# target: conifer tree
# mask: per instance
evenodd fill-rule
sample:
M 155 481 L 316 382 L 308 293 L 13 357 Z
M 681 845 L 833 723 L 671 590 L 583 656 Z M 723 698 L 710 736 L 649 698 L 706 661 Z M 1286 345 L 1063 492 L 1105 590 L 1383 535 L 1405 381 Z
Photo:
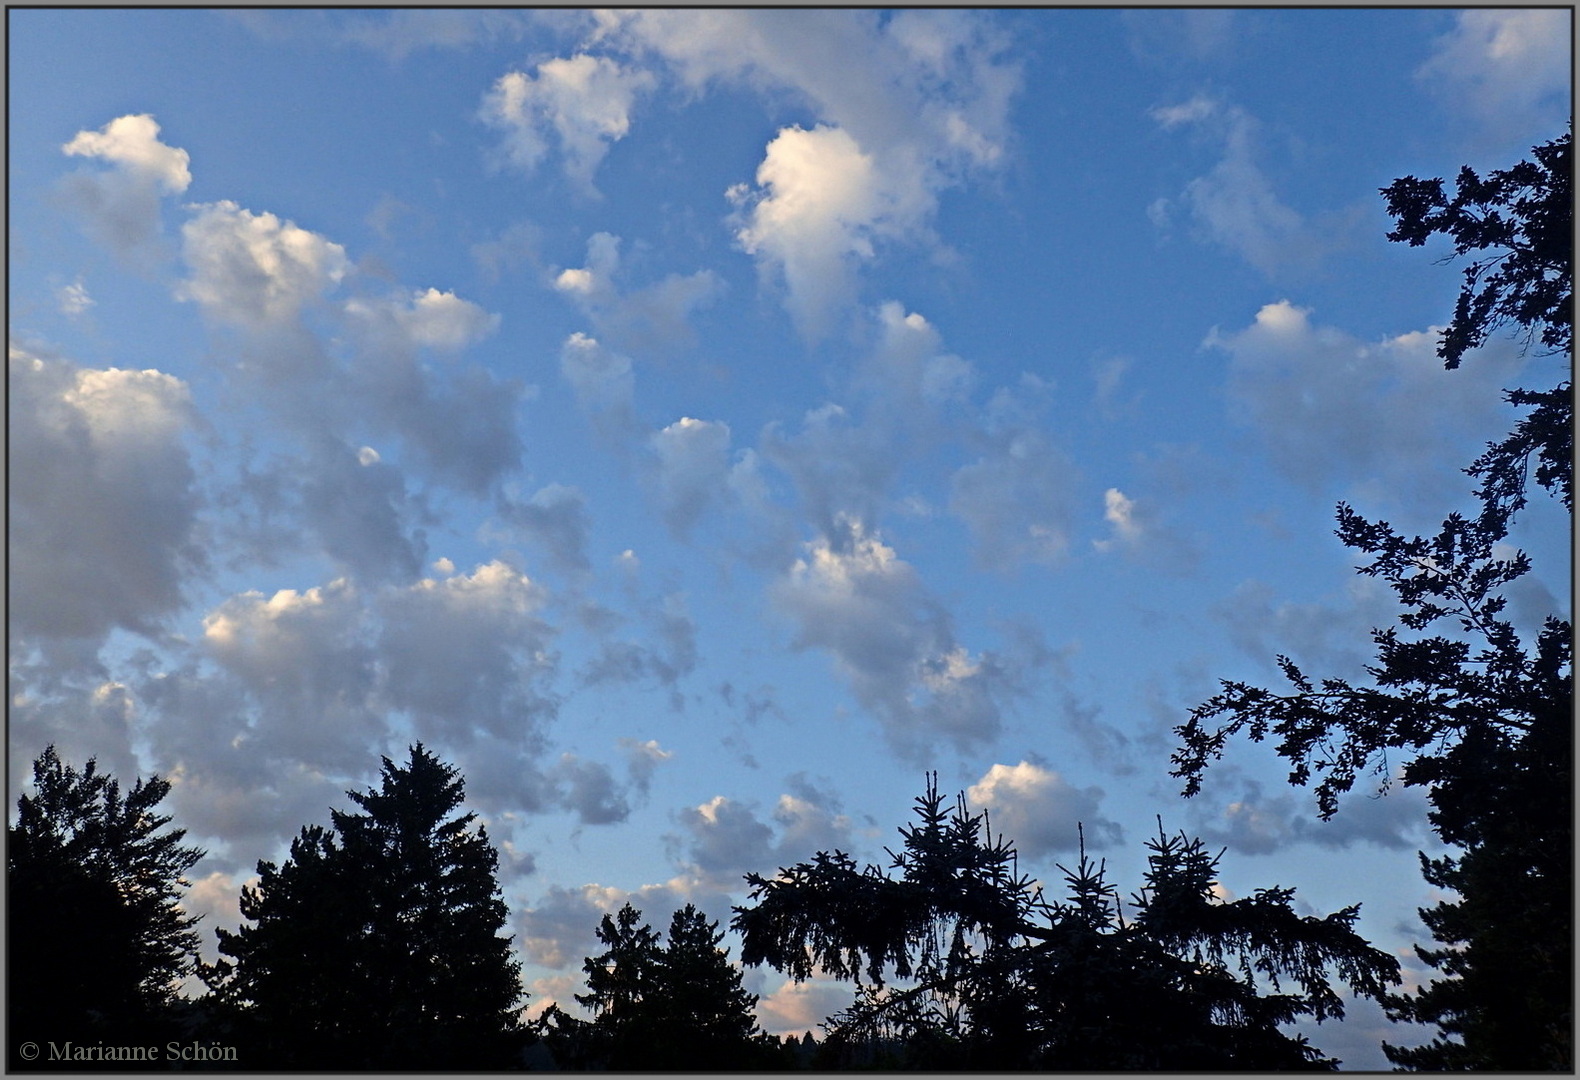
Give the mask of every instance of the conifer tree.
M 89 760 L 81 772 L 63 762 L 51 745 L 33 763 L 33 793 L 19 797 L 17 819 L 7 830 L 8 1010 L 13 1053 L 21 1040 L 83 1043 L 173 1033 L 179 981 L 194 970 L 197 941 L 194 919 L 179 907 L 184 873 L 204 855 L 200 849 L 181 845 L 185 830 L 167 828 L 171 818 L 153 811 L 169 792 L 170 783 L 156 775 L 136 782 L 123 798 L 118 782 Z
M 690 1071 L 773 1067 L 785 1062 L 776 1042 L 759 1031 L 752 1011 L 757 999 L 741 987 L 742 972 L 730 963 L 718 926 L 689 903 L 672 917 L 666 946 L 627 902 L 615 916 L 605 914 L 596 933 L 607 949 L 584 963 L 589 993 L 575 998 L 594 1015 L 591 1021 L 581 1021 L 552 1005 L 543 1018 L 547 1040 L 561 1068 L 628 1070 L 676 1069 Z
M 1528 505 L 1532 475 L 1572 516 L 1573 400 L 1572 382 L 1573 258 L 1572 134 L 1533 148 L 1531 159 L 1484 176 L 1462 168 L 1451 198 L 1440 179 L 1402 178 L 1381 191 L 1397 226 L 1388 239 L 1417 246 L 1440 234 L 1453 241 L 1454 257 L 1469 257 L 1460 296 L 1437 351 L 1449 370 L 1507 327 L 1560 359 L 1557 379 L 1549 389 L 1510 388 L 1504 398 L 1524 411 L 1513 430 L 1464 470 L 1478 481 L 1476 514 L 1450 514 L 1435 537 L 1405 536 L 1340 504 L 1337 534 L 1344 545 L 1366 557 L 1358 572 L 1387 581 L 1401 604 L 1398 625 L 1373 630 L 1377 654 L 1364 682 L 1311 678 L 1286 657 L 1277 658 L 1290 687 L 1284 694 L 1229 680 L 1177 730 L 1182 742 L 1173 759 L 1188 796 L 1199 791 L 1203 772 L 1237 735 L 1275 739 L 1295 785 L 1315 784 L 1319 815 L 1328 819 L 1359 776 L 1401 763 L 1404 783 L 1429 789 L 1432 826 L 1453 852 L 1435 860 L 1421 855 L 1424 878 L 1450 895 L 1420 914 L 1442 948 L 1416 947 L 1421 960 L 1444 975 L 1415 994 L 1389 998 L 1391 1017 L 1437 1026 L 1440 1035 L 1421 1048 L 1384 1047 L 1395 1064 L 1422 1069 L 1573 1069 L 1573 681 L 1571 623 L 1555 614 L 1524 639 L 1504 613 L 1511 586 L 1532 570 L 1529 557 L 1506 542 L 1515 519 Z
M 249 923 L 235 933 L 219 931 L 220 951 L 230 957 L 205 974 L 249 1048 L 252 1067 L 336 1069 L 505 1068 L 518 1066 L 526 1036 L 518 1021 L 519 963 L 510 957 L 510 938 L 500 935 L 508 914 L 496 881 L 497 855 L 473 813 L 457 814 L 465 790 L 461 776 L 418 744 L 403 768 L 384 758 L 380 789 L 347 794 L 363 813 L 331 812 L 333 830 L 304 826 L 283 866 L 259 862 L 259 883 L 244 890 L 240 912 Z
M 857 1002 L 830 1020 L 817 1066 L 950 1069 L 1205 1070 L 1332 1068 L 1338 1064 L 1280 1026 L 1308 1017 L 1319 1022 L 1345 1014 L 1329 973 L 1358 994 L 1379 999 L 1397 978 L 1398 962 L 1354 933 L 1357 906 L 1321 918 L 1296 915 L 1292 889 L 1270 888 L 1228 903 L 1214 895 L 1216 861 L 1197 840 L 1161 835 L 1151 842 L 1146 884 L 1125 910 L 1102 868 L 1081 855 L 1064 901 L 1051 902 L 1018 871 L 1014 845 L 990 832 L 985 814 L 968 812 L 962 796 L 949 811 L 932 781 L 916 805 L 920 823 L 902 831 L 904 849 L 892 857 L 896 878 L 838 852 L 781 870 L 774 878 L 748 875 L 754 906 L 738 908 L 732 925 L 742 934 L 745 963 L 766 963 L 801 981 L 817 970 L 858 983 Z

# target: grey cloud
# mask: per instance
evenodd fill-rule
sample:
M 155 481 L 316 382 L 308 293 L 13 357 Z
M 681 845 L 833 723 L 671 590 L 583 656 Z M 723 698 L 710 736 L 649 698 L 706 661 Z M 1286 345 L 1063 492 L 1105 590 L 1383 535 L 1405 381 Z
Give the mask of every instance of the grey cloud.
M 160 127 L 149 114 L 119 116 L 97 131 L 81 131 L 61 149 L 67 155 L 98 159 L 111 165 L 108 170 L 79 172 L 64 179 L 61 188 L 67 204 L 81 214 L 90 234 L 124 258 L 144 261 L 165 256 L 160 240 L 162 229 L 162 197 L 182 194 L 190 184 L 189 155 L 183 150 L 165 145 L 159 139 Z
M 575 813 L 583 825 L 601 825 L 622 822 L 630 815 L 630 805 L 608 766 L 601 763 L 586 761 L 566 753 L 552 771 L 552 779 L 561 789 L 561 806 Z
M 380 657 L 387 666 L 385 692 L 389 705 L 411 714 L 421 735 L 444 733 L 446 743 L 465 743 L 477 730 L 530 743 L 542 720 L 555 714 L 559 701 L 544 685 L 558 661 L 550 649 L 552 630 L 535 615 L 545 599 L 541 589 L 520 572 L 500 561 L 478 566 L 471 575 L 455 574 L 442 580 L 426 579 L 407 589 L 384 594 L 380 607 L 384 623 L 379 642 Z
M 993 828 L 1014 843 L 1021 853 L 1034 857 L 1077 850 L 1083 832 L 1087 846 L 1100 850 L 1123 842 L 1123 828 L 1102 815 L 1100 807 L 1105 793 L 1098 787 L 1077 788 L 1059 773 L 1024 759 L 1014 766 L 996 764 L 965 794 L 971 805 L 988 810 Z
M 685 417 L 654 433 L 650 442 L 658 462 L 654 483 L 665 521 L 675 535 L 685 538 L 709 506 L 724 497 L 729 492 L 730 466 L 729 452 L 731 433 L 728 425 L 720 421 L 704 421 Z
M 194 424 L 185 383 L 154 370 L 85 369 L 60 359 L 48 359 L 12 345 L 8 368 L 10 432 L 9 614 L 13 631 L 24 636 L 101 638 L 116 627 L 151 634 L 159 621 L 182 607 L 184 582 L 205 563 L 196 532 L 199 501 L 194 470 L 183 440 Z
M 949 510 L 968 524 L 974 542 L 973 557 L 982 567 L 1004 570 L 1026 562 L 1049 563 L 1062 558 L 1068 547 L 1069 522 L 1072 516 L 1072 490 L 1078 475 L 1072 461 L 1040 432 L 1030 429 L 1005 433 L 990 453 L 957 470 L 951 478 Z
M 675 815 L 685 832 L 683 855 L 695 869 L 723 884 L 734 884 L 745 872 L 766 872 L 804 860 L 817 852 L 850 848 L 850 820 L 839 812 L 839 799 L 808 781 L 803 774 L 797 774 L 786 781 L 797 793 L 780 795 L 771 812 L 774 827 L 760 820 L 753 807 L 721 795 L 694 807 L 684 807 Z
M 302 515 L 326 554 L 364 583 L 403 582 L 415 579 L 426 556 L 426 542 L 410 526 L 413 509 L 400 469 L 378 460 L 365 463 L 349 447 L 325 440 L 320 443 L 300 487 Z
M 1445 371 L 1435 354 L 1435 333 L 1413 332 L 1374 343 L 1362 342 L 1339 330 L 1312 324 L 1309 311 L 1283 301 L 1262 307 L 1250 328 L 1233 333 L 1212 332 L 1206 343 L 1229 354 L 1228 390 L 1233 416 L 1257 430 L 1276 469 L 1314 493 L 1339 486 L 1369 498 L 1433 507 L 1463 490 L 1463 475 L 1441 463 L 1471 460 L 1487 438 L 1502 430 L 1500 387 L 1508 384 L 1520 366 L 1512 348 L 1502 344 L 1482 350 L 1477 360 L 1454 372 Z
M 590 569 L 587 549 L 590 526 L 585 495 L 578 488 L 552 483 L 541 488 L 525 501 L 506 491 L 497 500 L 497 512 L 514 535 L 535 544 L 548 555 L 550 562 L 562 572 L 580 574 Z
M 1344 798 L 1335 817 L 1326 823 L 1316 817 L 1313 803 L 1301 793 L 1282 788 L 1275 794 L 1267 794 L 1262 783 L 1231 766 L 1189 809 L 1197 831 L 1208 843 L 1221 844 L 1243 854 L 1266 854 L 1297 844 L 1312 844 L 1331 849 L 1345 849 L 1364 842 L 1389 850 L 1415 850 L 1430 842 L 1426 793 L 1418 788 L 1406 787 L 1396 778 L 1386 791 L 1355 791 Z
M 1388 588 L 1367 578 L 1354 578 L 1345 586 L 1345 595 L 1332 601 L 1302 602 L 1280 600 L 1271 586 L 1256 580 L 1242 582 L 1229 597 L 1212 608 L 1212 616 L 1225 627 L 1232 642 L 1250 658 L 1271 666 L 1277 654 L 1289 655 L 1304 667 L 1320 671 L 1325 676 L 1358 677 L 1373 654 L 1369 646 L 1371 628 L 1392 621 L 1394 606 Z
M 942 737 L 964 749 L 992 738 L 1000 730 L 1003 704 L 1022 692 L 1024 672 L 1012 657 L 989 652 L 973 655 L 956 643 L 948 613 L 928 595 L 914 569 L 855 520 L 840 519 L 838 534 L 807 544 L 804 555 L 772 588 L 773 603 L 795 626 L 794 648 L 819 648 L 829 653 L 861 705 L 877 718 L 892 746 L 911 759 L 926 760 Z
M 633 290 L 622 290 L 618 279 L 625 276 L 621 269 L 620 238 L 601 231 L 588 238 L 586 267 L 563 269 L 554 280 L 555 289 L 572 301 L 590 319 L 599 337 L 621 352 L 668 352 L 691 345 L 695 337 L 689 322 L 694 312 L 714 302 L 724 291 L 723 280 L 707 269 L 687 275 L 672 273 L 658 281 Z

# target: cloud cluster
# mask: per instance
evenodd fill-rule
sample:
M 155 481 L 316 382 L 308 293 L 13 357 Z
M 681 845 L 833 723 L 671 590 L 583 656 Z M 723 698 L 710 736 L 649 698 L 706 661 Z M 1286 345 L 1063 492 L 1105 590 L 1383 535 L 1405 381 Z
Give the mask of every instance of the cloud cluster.
M 1224 845 L 1241 854 L 1262 855 L 1305 843 L 1339 851 L 1363 843 L 1394 851 L 1416 850 L 1428 842 L 1428 799 L 1422 788 L 1404 786 L 1395 775 L 1388 791 L 1354 792 L 1342 802 L 1338 813 L 1327 823 L 1315 817 L 1310 800 L 1283 788 L 1276 794 L 1268 794 L 1260 782 L 1237 771 L 1231 764 L 1204 797 L 1189 804 L 1194 829 L 1207 843 Z
M 123 257 L 144 258 L 154 254 L 161 230 L 162 198 L 185 193 L 191 181 L 188 152 L 159 141 L 160 127 L 150 114 L 135 114 L 116 118 L 97 131 L 82 131 L 61 147 L 63 154 L 104 162 L 108 170 L 79 172 L 66 179 L 63 189 L 69 203 L 82 215 L 90 233 Z
M 942 738 L 965 750 L 992 739 L 1000 730 L 1004 705 L 1021 691 L 1019 666 L 990 651 L 974 655 L 956 641 L 949 613 L 929 595 L 915 569 L 858 520 L 842 516 L 836 520 L 836 532 L 805 544 L 804 553 L 772 588 L 773 605 L 792 622 L 796 649 L 816 648 L 826 651 L 864 709 L 877 718 L 894 749 L 913 760 L 927 757 Z
M 1511 349 L 1490 347 L 1460 371 L 1446 372 L 1435 354 L 1436 332 L 1412 332 L 1373 343 L 1362 342 L 1340 330 L 1312 323 L 1309 310 L 1283 301 L 1262 306 L 1250 327 L 1229 334 L 1214 330 L 1205 344 L 1228 353 L 1231 415 L 1258 432 L 1276 469 L 1311 491 L 1359 490 L 1374 498 L 1399 498 L 1411 503 L 1439 503 L 1454 491 L 1441 490 L 1446 483 L 1461 484 L 1442 463 L 1470 461 L 1481 439 L 1497 432 L 1500 421 L 1499 386 L 1508 385 L 1519 364 Z
M 995 764 L 965 793 L 971 805 L 988 811 L 993 829 L 1013 843 L 1021 854 L 1034 857 L 1077 850 L 1082 836 L 1087 846 L 1097 851 L 1123 842 L 1123 828 L 1100 813 L 1104 791 L 1097 787 L 1078 788 L 1059 773 L 1025 760 L 1015 765 Z
M 1480 9 L 1456 12 L 1454 28 L 1434 41 L 1432 55 L 1416 70 L 1416 78 L 1449 107 L 1468 115 L 1483 129 L 1485 139 L 1501 142 L 1511 137 L 1533 141 L 1557 135 L 1570 108 L 1572 57 L 1573 13 L 1560 8 Z
M 1182 102 L 1152 110 L 1153 119 L 1166 131 L 1184 127 L 1200 132 L 1222 151 L 1219 160 L 1208 172 L 1191 180 L 1175 199 L 1158 199 L 1148 210 L 1155 224 L 1167 228 L 1177 216 L 1184 216 L 1198 236 L 1233 252 L 1269 277 L 1280 278 L 1291 272 L 1309 271 L 1346 243 L 1356 220 L 1351 212 L 1330 213 L 1313 220 L 1284 202 L 1262 163 L 1264 139 L 1260 122 L 1244 109 L 1202 94 Z
M 554 289 L 571 300 L 589 318 L 596 333 L 618 350 L 643 353 L 663 352 L 691 344 L 694 337 L 690 324 L 691 314 L 715 301 L 724 292 L 722 280 L 710 270 L 700 270 L 688 275 L 672 273 L 655 282 L 635 289 L 621 289 L 623 273 L 619 238 L 607 232 L 596 232 L 588 240 L 585 266 L 562 269 L 553 280 Z
M 482 117 L 505 132 L 503 153 L 514 166 L 530 172 L 547 156 L 551 131 L 562 147 L 568 176 L 587 189 L 610 144 L 628 135 L 636 101 L 667 82 L 694 96 L 714 85 L 743 86 L 811 112 L 812 123 L 784 125 L 768 144 L 752 183 L 738 183 L 727 192 L 737 209 L 736 239 L 786 291 L 786 304 L 804 333 L 819 337 L 850 294 L 856 268 L 891 243 L 932 243 L 931 225 L 941 192 L 1005 158 L 1009 102 L 1019 86 L 1019 69 L 1003 57 L 1009 43 L 988 18 L 961 12 L 815 12 L 647 10 L 591 13 L 592 31 L 583 51 L 502 76 L 482 102 Z M 576 289 L 588 281 L 574 275 L 561 284 Z
M 549 132 L 556 137 L 563 155 L 566 173 L 587 192 L 593 191 L 592 178 L 612 143 L 625 137 L 630 127 L 630 115 L 638 96 L 652 87 L 655 78 L 646 71 L 625 68 L 611 58 L 580 53 L 570 58 L 553 58 L 537 65 L 534 75 L 515 70 L 500 77 L 484 100 L 481 115 L 485 121 L 505 131 L 504 151 L 511 166 L 531 174 L 549 151 Z
M 200 498 L 186 438 L 196 424 L 189 389 L 183 381 L 161 371 L 83 368 L 13 343 L 8 350 L 9 440 L 9 616 L 13 632 L 24 637 L 102 639 L 115 627 L 151 634 L 162 619 L 182 607 L 184 579 L 204 563 L 196 535 Z

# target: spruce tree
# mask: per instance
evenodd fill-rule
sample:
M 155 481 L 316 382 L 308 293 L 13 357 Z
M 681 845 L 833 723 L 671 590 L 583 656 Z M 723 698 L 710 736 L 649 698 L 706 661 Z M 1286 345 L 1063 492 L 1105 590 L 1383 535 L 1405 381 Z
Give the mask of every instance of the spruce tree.
M 234 961 L 222 962 L 206 974 L 248 1048 L 251 1067 L 336 1069 L 505 1068 L 518 1066 L 526 1035 L 519 1023 L 519 963 L 510 957 L 510 938 L 500 935 L 508 916 L 496 882 L 497 854 L 472 813 L 457 814 L 465 790 L 461 776 L 418 744 L 403 768 L 384 758 L 380 789 L 347 794 L 363 813 L 331 812 L 333 828 L 304 827 L 283 866 L 259 862 L 259 883 L 244 890 L 240 912 L 249 923 L 234 933 L 219 930 L 220 950 Z
M 81 772 L 63 762 L 51 745 L 33 763 L 33 793 L 20 796 L 16 822 L 7 829 L 8 1007 L 13 1056 L 19 1041 L 92 1043 L 147 1036 L 157 1039 L 177 1033 L 178 983 L 194 970 L 197 945 L 194 919 L 179 907 L 184 873 L 204 855 L 200 849 L 181 845 L 185 830 L 167 828 L 171 818 L 153 812 L 171 786 L 157 775 L 136 782 L 123 798 L 118 782 L 89 760 Z M 38 1068 L 38 1062 L 20 1063 L 12 1056 L 12 1067 Z
M 542 1020 L 557 1063 L 564 1068 L 626 1070 L 706 1070 L 770 1068 L 787 1063 L 776 1042 L 759 1031 L 752 1011 L 757 999 L 741 987 L 742 974 L 719 946 L 724 934 L 690 903 L 672 916 L 667 945 L 661 945 L 659 935 L 641 921 L 641 913 L 627 902 L 615 916 L 605 915 L 596 932 L 606 951 L 584 961 L 589 993 L 575 999 L 593 1014 L 592 1021 L 581 1021 L 552 1005 Z
M 1398 962 L 1355 934 L 1356 906 L 1319 918 L 1295 914 L 1292 889 L 1272 888 L 1226 903 L 1215 896 L 1216 861 L 1197 840 L 1162 834 L 1151 842 L 1145 885 L 1127 907 L 1086 854 L 1067 875 L 1067 899 L 1051 902 L 1018 870 L 1015 848 L 959 799 L 950 810 L 932 782 L 916 804 L 920 823 L 902 831 L 905 846 L 891 858 L 895 877 L 836 852 L 782 870 L 772 879 L 749 874 L 753 906 L 737 908 L 733 926 L 742 934 L 745 963 L 766 963 L 801 981 L 818 971 L 857 982 L 857 1002 L 829 1020 L 817 1068 L 1163 1070 L 1326 1069 L 1338 1064 L 1281 1027 L 1302 1019 L 1343 1018 L 1343 1001 L 1329 982 L 1333 975 L 1356 994 L 1378 999 L 1398 977 Z

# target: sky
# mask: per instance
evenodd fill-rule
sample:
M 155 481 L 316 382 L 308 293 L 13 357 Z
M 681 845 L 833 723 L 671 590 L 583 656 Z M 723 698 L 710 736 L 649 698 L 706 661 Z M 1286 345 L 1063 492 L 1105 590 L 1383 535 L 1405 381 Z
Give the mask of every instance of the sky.
M 1398 177 L 1506 167 L 1564 131 L 1571 107 L 1569 10 L 340 10 L 9 10 L 9 802 L 45 744 L 126 778 L 158 772 L 174 785 L 164 808 L 208 854 L 190 874 L 208 957 L 254 870 L 419 739 L 458 768 L 494 843 L 532 1013 L 576 993 L 600 915 L 630 900 L 659 929 L 687 901 L 726 923 L 743 878 L 837 848 L 882 865 L 931 770 L 1017 843 L 1023 867 L 1059 895 L 1081 829 L 1124 895 L 1139 887 L 1147 837 L 1183 829 L 1220 849 L 1224 895 L 1291 885 L 1304 914 L 1362 904 L 1359 930 L 1421 980 L 1418 850 L 1435 851 L 1420 790 L 1355 791 L 1327 824 L 1267 745 L 1236 745 L 1191 801 L 1169 774 L 1176 727 L 1227 678 L 1276 688 L 1280 652 L 1316 676 L 1363 677 L 1371 627 L 1391 624 L 1397 607 L 1332 534 L 1337 502 L 1420 533 L 1470 502 L 1465 466 L 1512 422 L 1499 388 L 1556 382 L 1557 362 L 1499 339 L 1449 373 L 1433 353 L 1461 281 L 1444 245 L 1391 245 L 1380 189 Z M 1537 561 L 1510 599 L 1518 627 L 1569 609 L 1568 519 L 1541 494 L 1511 537 Z M 747 971 L 767 1031 L 804 1032 L 850 999 L 846 985 Z M 1378 1043 L 1422 1041 L 1364 1001 L 1308 1035 L 1351 1068 L 1386 1068 Z

